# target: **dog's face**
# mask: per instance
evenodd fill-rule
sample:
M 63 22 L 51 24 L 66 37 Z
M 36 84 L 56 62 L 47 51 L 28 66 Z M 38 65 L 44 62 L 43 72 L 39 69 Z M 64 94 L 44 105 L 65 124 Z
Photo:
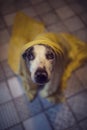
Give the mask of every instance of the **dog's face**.
M 53 50 L 49 47 L 41 44 L 37 44 L 39 45 L 34 45 L 34 46 L 26 50 L 24 54 L 23 53 L 23 58 L 24 58 L 27 64 L 27 66 L 29 70 L 31 75 L 31 79 L 33 82 L 38 84 L 39 85 L 43 85 L 50 81 L 52 76 L 52 72 L 54 68 L 53 68 L 55 61 L 55 54 Z

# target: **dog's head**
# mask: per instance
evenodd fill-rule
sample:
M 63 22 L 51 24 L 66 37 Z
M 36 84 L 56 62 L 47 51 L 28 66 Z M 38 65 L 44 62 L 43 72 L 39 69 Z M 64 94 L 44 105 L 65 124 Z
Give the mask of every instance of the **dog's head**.
M 53 50 L 49 47 L 42 44 L 37 44 L 39 45 L 34 45 L 34 46 L 28 49 L 23 53 L 23 57 L 26 63 L 28 68 L 31 75 L 31 80 L 35 83 L 39 85 L 44 85 L 51 80 L 52 76 L 52 72 L 54 68 L 55 60 L 55 54 Z

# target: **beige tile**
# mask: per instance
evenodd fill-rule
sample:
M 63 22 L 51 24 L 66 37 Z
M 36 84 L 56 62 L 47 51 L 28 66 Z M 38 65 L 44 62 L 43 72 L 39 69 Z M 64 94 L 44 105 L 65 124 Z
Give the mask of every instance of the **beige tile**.
M 52 12 L 50 12 L 45 14 L 41 16 L 39 17 L 41 17 L 43 21 L 46 25 L 51 24 L 58 22 L 59 19 L 58 19 L 56 14 Z
M 55 9 L 59 8 L 67 4 L 66 3 L 64 0 L 48 0 L 52 7 Z
M 43 2 L 45 0 L 31 0 L 32 4 L 35 5 L 33 4 L 38 4 L 39 2 Z
M 0 44 L 4 45 L 5 44 L 9 42 L 9 34 L 7 30 L 5 28 L 4 30 L 0 30 Z
M 1 65 L 0 66 L 0 81 L 5 80 L 5 75 Z
M 48 26 L 47 29 L 49 31 L 58 32 L 56 33 L 64 32 L 68 32 L 68 30 L 65 25 L 64 27 L 64 24 L 63 24 L 59 22 L 59 23 Z
M 76 17 L 73 17 L 64 21 L 64 23 L 70 31 L 71 32 L 76 31 L 82 28 L 84 28 L 84 24 L 83 23 L 79 18 L 80 17 L 74 16 Z
M 14 126 L 9 129 L 10 130 L 24 130 L 21 124 L 18 124 Z
M 83 91 L 85 92 L 79 93 L 79 94 L 72 97 L 73 98 L 68 99 L 69 106 L 70 106 L 74 114 L 78 121 L 80 121 L 86 118 L 87 118 L 87 91 Z M 85 130 L 86 130 L 86 129 L 85 128 Z
M 0 85 L 0 105 L 2 103 L 6 103 L 8 101 L 12 99 L 8 88 L 6 83 L 5 82 L 1 82 Z
M 13 25 L 15 14 L 16 16 L 16 13 L 12 13 L 12 14 L 5 15 L 4 18 L 7 25 L 9 26 Z
M 77 3 L 74 3 L 70 4 L 70 9 L 71 7 L 76 14 L 80 14 L 80 13 L 84 12 L 84 7 L 81 5 Z
M 64 90 L 65 95 L 67 98 L 79 92 L 80 92 L 85 89 L 85 88 L 78 79 L 75 75 L 76 74 L 72 74 L 68 81 L 67 80 L 67 85 L 65 91 Z
M 4 23 L 2 18 L 0 16 L 0 29 L 4 29 L 5 27 L 5 23 Z
M 87 25 L 87 12 L 83 13 L 80 15 L 80 16 L 83 22 Z
M 12 95 L 14 98 L 21 96 L 23 93 L 24 95 L 24 92 L 20 82 L 19 81 L 16 77 L 14 77 L 9 79 L 8 80 L 9 88 L 10 88 Z
M 76 71 L 76 74 L 86 89 L 87 87 L 87 64 L 83 67 L 82 67 Z
M 6 60 L 8 56 L 8 46 L 9 48 L 8 44 L 3 44 L 5 45 L 0 45 L 0 61 Z
M 50 5 L 46 2 L 43 2 L 35 6 L 36 11 L 38 15 L 45 13 L 51 10 L 51 9 Z
M 56 10 L 56 11 L 58 15 L 61 19 L 66 19 L 70 17 L 75 15 L 75 14 L 69 6 L 65 6 L 63 7 Z
M 14 76 L 14 74 L 9 65 L 8 66 L 8 61 L 3 61 L 1 64 L 3 68 L 6 78 L 10 78 L 10 77 Z
M 83 28 L 83 29 L 77 31 L 73 33 L 73 34 L 79 38 L 81 40 L 85 42 L 87 42 L 87 28 Z
M 33 17 L 37 15 L 33 7 L 28 7 L 30 8 L 26 8 L 22 10 L 26 15 L 31 16 Z
M 40 114 L 38 115 L 33 118 L 27 120 L 23 122 L 23 123 L 25 130 L 30 130 L 28 129 L 33 130 L 51 130 L 51 128 L 49 124 L 47 119 L 46 118 L 44 114 Z

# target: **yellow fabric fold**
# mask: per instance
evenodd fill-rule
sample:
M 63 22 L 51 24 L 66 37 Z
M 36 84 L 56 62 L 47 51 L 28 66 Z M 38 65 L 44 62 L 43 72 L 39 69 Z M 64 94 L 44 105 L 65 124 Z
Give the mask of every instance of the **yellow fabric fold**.
M 45 28 L 43 23 L 40 22 L 35 20 L 32 18 L 27 16 L 23 13 L 22 12 L 19 12 L 16 14 L 16 18 L 15 16 L 12 32 L 12 34 L 9 46 L 8 61 L 9 64 L 13 71 L 17 74 L 19 73 L 19 66 L 20 62 L 21 50 L 24 45 L 29 42 L 33 40 L 37 35 L 42 33 L 45 32 Z

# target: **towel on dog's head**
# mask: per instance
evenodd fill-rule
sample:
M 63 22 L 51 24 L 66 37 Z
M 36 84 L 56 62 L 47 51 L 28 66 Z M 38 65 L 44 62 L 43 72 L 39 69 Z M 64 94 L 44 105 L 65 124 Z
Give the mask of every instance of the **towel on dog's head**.
M 61 90 L 66 87 L 66 83 L 72 72 L 73 71 L 82 64 L 84 59 L 87 59 L 87 45 L 71 35 L 63 33 L 59 34 L 51 33 L 47 33 L 45 32 L 45 28 L 43 24 L 32 19 L 28 17 L 22 13 L 18 13 L 15 19 L 14 25 L 13 27 L 13 31 L 10 43 L 9 52 L 8 62 L 10 66 L 14 72 L 22 77 L 23 85 L 30 100 L 33 100 L 35 97 L 37 93 L 38 89 L 38 85 L 32 82 L 31 79 L 29 70 L 26 65 L 26 63 L 22 56 L 25 51 L 32 46 L 40 44 L 46 45 L 52 48 L 54 51 L 56 55 L 62 55 L 63 59 L 61 59 L 61 63 L 60 61 L 57 61 L 59 63 L 60 62 L 60 66 L 65 65 L 66 69 L 64 68 L 61 81 Z M 47 99 L 52 100 L 55 102 L 54 99 L 57 98 L 61 98 L 60 100 L 62 99 L 60 94 L 56 92 L 55 86 L 57 86 L 59 85 L 54 83 L 53 85 L 49 87 L 52 89 L 48 90 L 51 91 L 51 96 L 50 96 L 48 91 L 48 94 L 46 97 Z M 79 59 L 79 62 L 72 63 L 72 62 L 67 65 L 69 66 L 66 66 L 67 58 L 69 63 L 70 59 L 74 61 L 74 57 L 77 58 L 77 62 Z M 52 90 L 55 89 L 55 92 Z M 57 74 L 57 70 L 55 70 L 56 72 Z M 56 79 L 58 78 L 56 75 Z M 78 48 L 78 52 L 77 50 Z

